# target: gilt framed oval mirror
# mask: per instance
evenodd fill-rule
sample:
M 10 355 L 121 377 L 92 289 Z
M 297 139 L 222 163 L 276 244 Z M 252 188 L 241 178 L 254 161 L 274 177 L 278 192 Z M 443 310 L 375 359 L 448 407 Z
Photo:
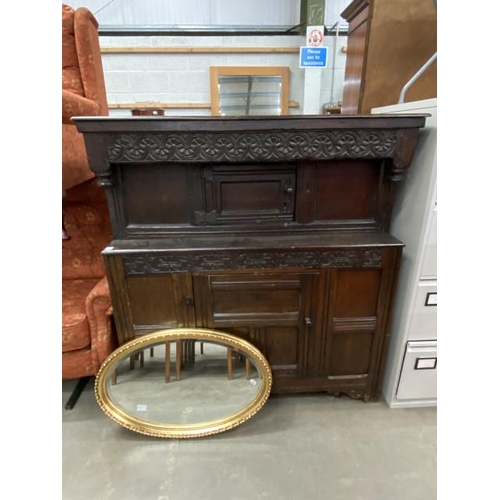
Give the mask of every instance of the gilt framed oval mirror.
M 249 342 L 226 333 L 212 330 L 182 328 L 163 330 L 141 336 L 116 349 L 105 361 L 97 374 L 95 384 L 95 394 L 98 403 L 107 416 L 127 429 L 150 436 L 168 438 L 189 438 L 213 435 L 232 429 L 255 415 L 269 398 L 272 382 L 270 366 L 260 351 Z

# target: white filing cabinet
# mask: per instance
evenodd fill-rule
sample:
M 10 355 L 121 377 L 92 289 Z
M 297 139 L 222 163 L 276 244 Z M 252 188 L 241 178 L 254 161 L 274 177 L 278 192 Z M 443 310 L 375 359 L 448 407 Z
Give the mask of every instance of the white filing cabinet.
M 384 397 L 391 408 L 433 406 L 437 405 L 437 180 L 437 98 L 372 109 L 372 113 L 429 113 L 425 128 L 421 131 L 414 159 L 399 190 L 393 212 L 390 233 L 405 243 L 397 292 L 395 298 L 391 336 L 382 391 Z

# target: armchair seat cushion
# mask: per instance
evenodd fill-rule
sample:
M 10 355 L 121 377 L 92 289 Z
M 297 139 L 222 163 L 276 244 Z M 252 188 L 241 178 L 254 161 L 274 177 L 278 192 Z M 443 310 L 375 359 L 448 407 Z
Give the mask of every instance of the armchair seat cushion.
M 90 329 L 86 308 L 86 299 L 94 287 L 100 281 L 100 277 L 96 279 L 88 279 L 66 280 L 62 280 L 62 352 L 64 353 L 90 347 L 91 342 Z

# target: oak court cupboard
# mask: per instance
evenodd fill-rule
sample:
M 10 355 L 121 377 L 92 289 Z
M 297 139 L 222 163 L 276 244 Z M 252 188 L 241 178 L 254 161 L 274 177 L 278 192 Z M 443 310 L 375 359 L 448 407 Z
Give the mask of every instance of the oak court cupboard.
M 120 344 L 142 334 L 165 328 L 197 327 L 218 329 L 248 340 L 262 352 L 272 367 L 274 393 L 326 392 L 370 400 L 378 399 L 388 341 L 391 311 L 404 243 L 390 235 L 391 213 L 398 185 L 411 162 L 425 115 L 396 115 L 237 117 L 76 117 L 77 127 L 84 135 L 90 165 L 106 192 L 113 226 L 113 241 L 103 250 Z

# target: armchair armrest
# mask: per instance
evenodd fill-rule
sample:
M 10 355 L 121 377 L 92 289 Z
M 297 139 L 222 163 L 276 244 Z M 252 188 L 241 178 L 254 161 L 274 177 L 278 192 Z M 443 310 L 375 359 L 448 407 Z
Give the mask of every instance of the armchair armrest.
M 107 279 L 104 277 L 97 283 L 86 298 L 86 311 L 90 329 L 92 362 L 94 366 L 96 373 L 110 352 L 112 352 L 116 346 L 116 341 L 112 325 L 112 308 Z
M 101 105 L 94 101 L 63 89 L 62 92 L 62 123 L 71 124 L 71 117 L 76 116 L 99 116 L 102 114 Z

